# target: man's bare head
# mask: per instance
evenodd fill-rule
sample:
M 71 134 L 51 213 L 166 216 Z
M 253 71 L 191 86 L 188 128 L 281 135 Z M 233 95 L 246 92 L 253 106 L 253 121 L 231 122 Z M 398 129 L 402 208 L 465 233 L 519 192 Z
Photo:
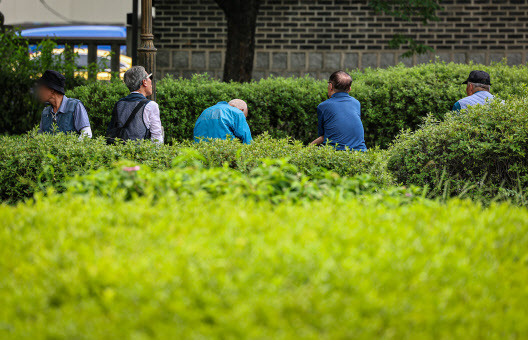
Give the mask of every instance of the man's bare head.
M 246 117 L 247 117 L 248 113 L 248 108 L 246 102 L 240 99 L 233 99 L 228 103 L 229 105 L 234 107 L 237 108 L 243 112 Z
M 333 94 L 341 92 L 349 93 L 351 89 L 352 79 L 349 74 L 345 72 L 340 70 L 333 73 L 330 77 L 328 84 L 328 97 L 330 98 Z

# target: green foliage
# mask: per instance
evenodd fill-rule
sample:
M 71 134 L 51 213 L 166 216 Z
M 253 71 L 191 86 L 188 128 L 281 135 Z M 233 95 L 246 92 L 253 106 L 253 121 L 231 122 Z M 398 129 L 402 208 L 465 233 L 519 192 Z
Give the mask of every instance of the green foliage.
M 182 149 L 180 155 L 173 160 L 174 169 L 155 172 L 144 166 L 122 163 L 112 170 L 100 170 L 84 175 L 78 175 L 66 183 L 68 193 L 111 197 L 117 200 L 130 200 L 137 197 L 148 196 L 153 202 L 168 195 L 176 195 L 183 198 L 192 197 L 202 197 L 216 198 L 226 196 L 236 200 L 249 198 L 259 201 L 269 201 L 274 203 L 306 201 L 326 199 L 345 199 L 362 194 L 382 193 L 383 197 L 395 195 L 402 198 L 413 199 L 421 192 L 418 188 L 393 188 L 382 190 L 372 176 L 365 174 L 352 177 L 342 177 L 335 173 L 321 168 L 315 170 L 309 175 L 301 173 L 298 167 L 285 160 L 264 159 L 261 164 L 251 170 L 246 174 L 229 168 L 227 162 L 221 167 L 204 168 L 206 158 L 197 149 Z
M 34 131 L 24 136 L 8 137 L 0 137 L 0 199 L 7 201 L 14 201 L 32 196 L 34 192 L 52 185 L 57 187 L 60 192 L 63 188 L 62 184 L 66 178 L 89 170 L 110 167 L 117 161 L 127 160 L 156 169 L 167 169 L 171 167 L 173 159 L 179 155 L 182 148 L 191 147 L 197 150 L 205 159 L 204 163 L 206 167 L 220 167 L 227 163 L 230 167 L 247 173 L 259 165 L 264 158 L 289 158 L 292 165 L 298 167 L 299 171 L 306 174 L 325 168 L 343 176 L 352 176 L 358 174 L 371 174 L 380 183 L 388 183 L 392 180 L 385 171 L 387 158 L 384 151 L 372 151 L 368 153 L 352 152 L 338 152 L 329 147 L 303 147 L 302 143 L 285 140 L 275 140 L 266 135 L 260 136 L 249 146 L 237 142 L 220 140 L 210 143 L 193 144 L 188 142 L 171 146 L 165 145 L 160 146 L 147 141 L 108 146 L 103 138 L 78 140 L 77 136 L 57 135 L 37 135 Z
M 114 106 L 119 99 L 124 97 L 130 93 L 125 84 L 120 80 L 109 82 L 96 82 L 83 86 L 78 87 L 71 91 L 67 92 L 67 96 L 81 100 L 84 105 L 87 109 L 92 130 L 95 136 L 105 136 L 107 128 L 109 124 Z
M 362 117 L 367 145 L 370 149 L 376 146 L 387 147 L 402 129 L 416 129 L 423 118 L 430 112 L 439 117 L 452 108 L 454 103 L 465 96 L 465 87 L 461 84 L 472 69 L 482 69 L 490 73 L 493 83 L 492 92 L 502 98 L 519 94 L 524 83 L 528 82 L 528 66 L 510 67 L 505 64 L 496 64 L 492 66 L 447 64 L 436 62 L 408 68 L 401 65 L 387 69 L 356 71 L 352 72 L 353 80 L 351 95 L 358 99 L 362 106 Z M 157 84 L 157 100 L 160 106 L 162 122 L 168 141 L 180 141 L 192 139 L 195 121 L 202 111 L 211 105 L 237 97 L 246 100 L 249 106 L 248 122 L 254 136 L 266 131 L 274 138 L 292 138 L 307 143 L 317 137 L 317 105 L 326 99 L 327 83 L 309 78 L 273 78 L 245 84 L 220 82 L 198 75 L 191 79 L 174 79 L 167 77 Z M 82 100 L 87 104 L 95 135 L 104 135 L 116 100 L 126 94 L 126 88 L 119 84 L 100 83 L 71 90 L 68 95 Z
M 528 211 L 506 204 L 485 208 L 467 201 L 451 201 L 446 204 L 424 201 L 399 206 L 387 205 L 362 199 L 311 201 L 300 204 L 259 202 L 249 199 L 207 198 L 166 196 L 155 202 L 146 196 L 127 201 L 68 194 L 62 197 L 54 195 L 16 206 L 0 205 L 0 276 L 2 280 L 0 287 L 0 338 L 63 339 L 172 339 L 379 339 L 489 339 L 522 338 L 528 333 L 527 288 Z
M 52 51 L 57 45 L 52 41 L 44 41 L 37 46 L 35 52 L 40 57 L 30 59 L 28 41 L 16 31 L 7 30 L 0 33 L 0 57 L 2 61 L 0 65 L 0 86 L 3 92 L 0 98 L 0 134 L 17 134 L 25 132 L 34 127 L 40 120 L 42 107 L 33 96 L 33 90 L 36 79 L 47 69 L 53 69 L 65 74 L 71 74 L 66 84 L 68 88 L 88 83 L 81 76 L 73 77 L 75 68 L 75 55 L 66 56 L 67 53 L 52 56 Z
M 422 119 L 430 113 L 441 119 L 453 106 L 456 101 L 466 96 L 465 85 L 461 85 L 472 70 L 478 69 L 487 71 L 490 75 L 492 80 L 492 93 L 501 98 L 522 94 L 524 84 L 528 83 L 528 66 L 510 67 L 503 63 L 492 66 L 448 64 L 437 62 L 422 65 L 410 68 L 399 66 L 387 69 L 369 70 L 353 75 L 356 80 L 352 85 L 351 94 L 359 100 L 362 106 L 362 118 L 365 129 L 365 137 L 368 148 L 375 144 L 384 147 L 388 146 L 401 131 L 409 129 L 415 130 L 420 126 Z
M 525 202 L 525 191 L 528 186 L 528 117 L 526 110 L 528 100 L 525 96 L 504 101 L 497 100 L 490 105 L 473 107 L 459 113 L 448 113 L 442 122 L 430 115 L 424 122 L 422 128 L 415 132 L 407 131 L 398 137 L 389 151 L 390 158 L 388 167 L 400 182 L 435 188 L 435 194 L 452 195 L 471 194 L 491 198 L 500 195 L 520 198 Z

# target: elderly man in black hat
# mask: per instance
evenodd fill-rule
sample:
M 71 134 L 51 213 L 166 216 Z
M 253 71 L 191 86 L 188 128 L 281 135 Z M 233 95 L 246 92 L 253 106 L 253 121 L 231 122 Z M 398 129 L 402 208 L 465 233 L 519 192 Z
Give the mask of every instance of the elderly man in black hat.
M 65 94 L 65 77 L 58 72 L 51 70 L 47 70 L 38 81 L 37 93 L 38 97 L 41 102 L 51 104 L 43 110 L 39 129 L 39 133 L 52 133 L 61 132 L 65 133 L 74 132 L 78 133 L 81 137 L 85 136 L 92 137 L 92 133 L 86 109 L 80 100 L 66 97 Z
M 487 72 L 483 71 L 476 70 L 471 72 L 467 80 L 462 84 L 467 84 L 466 89 L 467 97 L 464 98 L 458 101 L 454 104 L 453 111 L 459 111 L 467 108 L 467 107 L 479 104 L 484 105 L 488 103 L 494 99 L 494 96 L 490 93 L 490 89 L 491 85 L 490 76 Z

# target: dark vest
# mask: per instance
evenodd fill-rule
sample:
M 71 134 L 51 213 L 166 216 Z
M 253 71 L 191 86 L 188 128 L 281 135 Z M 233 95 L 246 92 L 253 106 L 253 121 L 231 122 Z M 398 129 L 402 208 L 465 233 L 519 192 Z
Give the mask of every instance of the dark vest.
M 109 127 L 123 127 L 134 109 L 142 100 L 146 99 L 146 97 L 138 93 L 132 93 L 126 97 L 119 100 L 116 104 L 114 108 L 112 120 Z M 145 125 L 143 116 L 145 108 L 148 103 L 137 112 L 137 113 L 134 119 L 126 129 L 128 135 L 130 140 L 150 139 L 150 131 Z
M 58 112 L 56 116 L 57 122 L 55 123 L 57 126 L 57 128 L 54 132 L 53 123 L 52 106 L 45 107 L 42 113 L 41 122 L 41 128 L 42 132 L 52 133 L 61 132 L 65 133 L 72 132 L 79 132 L 75 129 L 74 120 L 74 116 L 75 110 L 77 106 L 80 102 L 78 99 L 68 98 L 64 112 Z

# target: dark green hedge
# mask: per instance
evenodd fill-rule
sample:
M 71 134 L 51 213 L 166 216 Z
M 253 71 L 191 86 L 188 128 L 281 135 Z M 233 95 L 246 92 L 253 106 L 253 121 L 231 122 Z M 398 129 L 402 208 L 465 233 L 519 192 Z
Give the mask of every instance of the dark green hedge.
M 438 194 L 452 196 L 467 193 L 489 198 L 496 197 L 498 193 L 504 196 L 525 199 L 528 186 L 528 115 L 526 109 L 528 105 L 528 97 L 521 97 L 504 101 L 495 101 L 492 105 L 475 107 L 464 111 L 460 114 L 448 113 L 442 122 L 430 115 L 426 120 L 422 128 L 414 132 L 408 131 L 399 136 L 389 151 L 390 158 L 388 168 L 400 183 L 428 186 Z
M 524 66 L 512 67 L 502 64 L 491 66 L 432 63 L 408 68 L 402 65 L 387 69 L 351 72 L 354 79 L 351 94 L 361 102 L 367 147 L 387 147 L 402 129 L 416 129 L 428 112 L 440 118 L 452 108 L 455 101 L 465 96 L 465 86 L 460 84 L 473 69 L 484 69 L 491 74 L 494 93 L 501 97 L 520 93 L 521 85 L 528 82 L 528 68 Z M 158 100 L 162 114 L 162 121 L 168 141 L 191 139 L 195 120 L 204 109 L 220 101 L 238 97 L 248 102 L 250 111 L 248 121 L 254 135 L 261 134 L 266 131 L 274 138 L 291 137 L 306 143 L 317 137 L 317 123 L 316 106 L 326 98 L 327 83 L 309 78 L 273 78 L 247 84 L 231 83 L 222 83 L 203 76 L 196 76 L 191 80 L 166 78 L 158 83 Z M 96 135 L 104 135 L 115 101 L 128 93 L 126 87 L 120 83 L 99 83 L 71 90 L 68 95 L 81 99 L 87 106 Z
M 368 153 L 352 152 L 337 152 L 330 147 L 305 147 L 299 142 L 271 139 L 268 135 L 258 136 L 250 146 L 236 142 L 220 140 L 210 143 L 195 144 L 188 142 L 159 146 L 148 141 L 123 145 L 107 146 L 103 138 L 79 140 L 76 136 L 59 135 L 55 136 L 45 135 L 38 135 L 33 132 L 23 136 L 0 137 L 0 200 L 11 202 L 32 196 L 34 192 L 45 189 L 53 184 L 60 189 L 66 178 L 94 169 L 112 167 L 115 162 L 122 160 L 129 160 L 136 163 L 146 165 L 154 169 L 167 169 L 171 167 L 173 159 L 181 153 L 182 148 L 192 147 L 205 157 L 205 167 L 218 167 L 227 164 L 232 168 L 248 173 L 262 163 L 262 159 L 269 158 L 275 159 L 286 158 L 303 173 L 310 174 L 321 167 L 345 176 L 367 173 L 372 174 L 379 183 L 386 184 L 392 181 L 385 171 L 386 165 L 386 151 L 372 151 Z

